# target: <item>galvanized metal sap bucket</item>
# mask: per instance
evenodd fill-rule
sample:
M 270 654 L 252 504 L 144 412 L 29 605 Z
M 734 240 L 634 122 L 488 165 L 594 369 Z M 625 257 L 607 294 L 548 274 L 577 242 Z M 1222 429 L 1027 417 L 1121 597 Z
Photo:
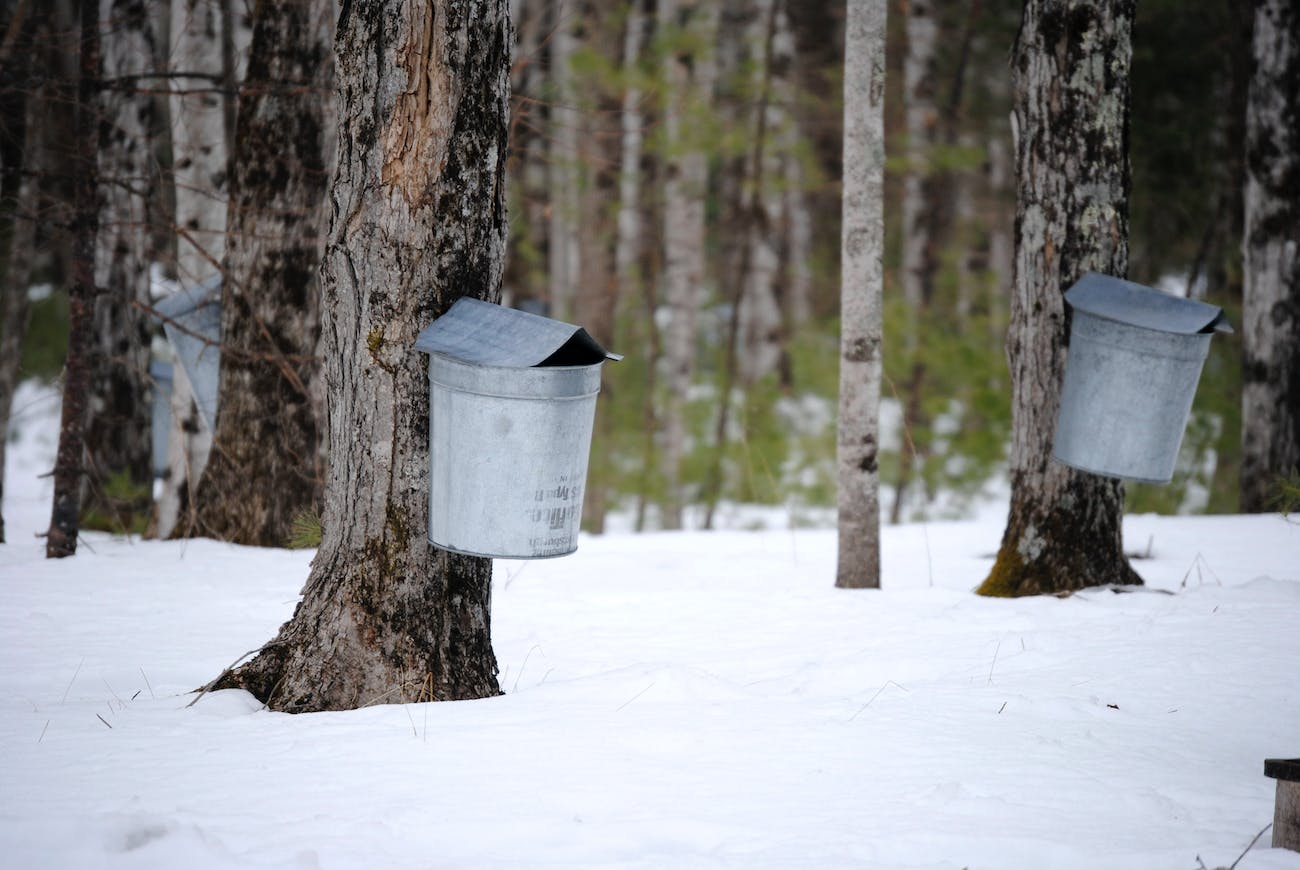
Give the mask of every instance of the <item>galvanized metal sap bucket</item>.
M 217 411 L 220 363 L 221 300 L 222 276 L 216 275 L 199 284 L 182 289 L 155 303 L 155 311 L 163 323 L 164 331 L 176 354 L 176 359 L 191 383 L 197 409 L 209 430 L 214 430 Z
M 168 443 L 172 420 L 170 404 L 173 380 L 173 366 L 157 359 L 150 362 L 150 379 L 152 386 L 151 413 L 151 463 L 154 477 L 162 477 L 168 469 Z
M 429 541 L 437 547 L 466 555 L 519 559 L 558 557 L 576 551 L 601 363 L 622 358 L 607 351 L 578 326 L 465 297 L 421 333 L 414 347 L 429 354 L 430 404 L 430 484 Z
M 1070 343 L 1054 443 L 1053 457 L 1071 467 L 1101 475 L 1164 484 L 1171 479 L 1203 364 L 1214 332 L 1232 332 L 1219 307 L 1170 295 L 1135 283 L 1088 272 L 1064 296 L 1073 309 Z

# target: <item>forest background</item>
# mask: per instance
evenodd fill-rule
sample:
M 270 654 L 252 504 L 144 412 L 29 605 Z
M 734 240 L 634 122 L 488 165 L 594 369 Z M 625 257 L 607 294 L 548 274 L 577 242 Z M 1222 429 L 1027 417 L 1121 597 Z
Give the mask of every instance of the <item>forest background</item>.
M 843 9 L 841 3 L 729 0 L 696 3 L 685 28 L 664 12 L 672 4 L 524 2 L 511 3 L 516 31 L 508 185 L 510 228 L 503 301 L 583 325 L 627 359 L 606 368 L 583 523 L 598 532 L 614 514 L 635 528 L 711 527 L 720 504 L 786 505 L 794 523 L 829 524 L 834 504 L 842 119 Z M 1007 0 L 897 1 L 889 5 L 886 117 L 885 379 L 881 461 L 882 501 L 890 521 L 960 515 L 1002 480 L 1011 414 L 1005 348 L 1014 212 L 1009 59 L 1021 6 Z M 1209 300 L 1240 322 L 1244 126 L 1252 9 L 1226 0 L 1140 2 L 1132 40 L 1130 280 Z M 1213 343 L 1173 484 L 1128 486 L 1128 511 L 1233 513 L 1239 501 L 1241 347 L 1230 339 Z M 29 277 L 30 325 L 22 349 L 20 376 L 55 380 L 64 365 L 68 334 L 69 236 L 53 221 L 35 222 Z M 178 260 L 176 157 L 165 84 L 151 89 L 151 258 L 167 278 L 190 284 Z M 10 284 L 21 200 L 23 132 L 38 64 L 15 63 L 12 53 L 3 63 L 4 241 L 0 246 Z M 86 526 L 142 530 L 145 513 L 117 508 L 149 502 L 139 480 L 93 477 Z M 29 4 L 12 0 L 2 5 L 7 33 Z M 168 69 L 166 38 L 154 42 L 156 69 Z M 212 88 L 232 114 L 238 87 Z M 57 195 L 57 166 L 41 176 Z M 168 3 L 141 5 L 164 16 Z

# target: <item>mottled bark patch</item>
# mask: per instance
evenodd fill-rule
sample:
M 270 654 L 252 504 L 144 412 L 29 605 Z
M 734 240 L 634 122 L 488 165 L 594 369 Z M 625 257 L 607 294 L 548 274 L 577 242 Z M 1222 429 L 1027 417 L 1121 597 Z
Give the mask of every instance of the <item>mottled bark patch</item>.
M 433 181 L 441 175 L 448 159 L 447 147 L 451 136 L 454 98 L 454 81 L 443 61 L 446 39 L 444 28 L 436 26 L 434 5 L 430 3 L 410 3 L 409 35 L 397 59 L 398 68 L 405 72 L 406 84 L 398 97 L 384 134 L 384 161 L 381 178 L 384 185 L 397 192 L 412 206 L 422 206 L 433 192 Z

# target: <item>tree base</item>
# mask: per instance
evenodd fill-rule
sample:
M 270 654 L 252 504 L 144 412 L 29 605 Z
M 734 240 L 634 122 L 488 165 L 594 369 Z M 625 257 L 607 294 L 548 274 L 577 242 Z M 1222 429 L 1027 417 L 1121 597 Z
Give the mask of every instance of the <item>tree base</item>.
M 1121 529 L 1123 490 L 1120 482 L 1066 469 L 1055 469 L 1049 498 L 1027 487 L 1013 486 L 1012 502 L 1006 531 L 991 573 L 976 590 L 977 594 L 993 597 L 1013 597 L 1066 593 L 1092 587 L 1143 585 L 1143 581 L 1130 564 L 1123 551 Z
M 434 551 L 425 558 L 412 560 L 427 570 L 395 575 L 353 554 L 334 563 L 351 564 L 351 570 L 331 571 L 319 559 L 293 617 L 250 661 L 219 676 L 210 689 L 243 688 L 275 711 L 294 713 L 355 709 L 379 704 L 482 699 L 501 695 L 490 637 L 491 560 Z

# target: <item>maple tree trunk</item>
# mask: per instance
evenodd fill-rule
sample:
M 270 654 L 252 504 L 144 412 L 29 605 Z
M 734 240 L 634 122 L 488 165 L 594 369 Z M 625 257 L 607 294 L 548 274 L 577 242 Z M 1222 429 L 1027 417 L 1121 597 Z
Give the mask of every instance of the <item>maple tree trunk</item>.
M 1247 106 L 1247 173 L 1245 196 L 1243 343 L 1244 347 L 1242 423 L 1241 508 L 1248 512 L 1276 510 L 1277 482 L 1300 469 L 1300 12 L 1290 0 L 1258 0 L 1255 6 L 1254 69 Z
M 248 545 L 283 546 L 292 535 L 294 519 L 319 507 L 323 479 L 322 420 L 318 420 L 320 287 L 318 282 L 332 143 L 333 0 L 267 0 L 258 5 L 248 70 L 242 89 L 233 151 L 226 280 L 223 287 L 220 409 L 209 460 L 197 489 L 194 533 Z
M 1121 533 L 1123 490 L 1121 482 L 1072 469 L 1050 459 L 1070 326 L 1063 294 L 1087 270 L 1123 278 L 1127 271 L 1129 167 L 1128 161 L 1129 69 L 1135 0 L 1082 0 L 1072 3 L 1028 0 L 1013 60 L 1017 180 L 1015 275 L 1008 340 L 1013 396 L 1010 512 L 994 568 L 978 590 L 981 595 L 1012 596 L 1063 592 L 1097 585 L 1142 583 L 1123 553 Z
M 328 394 L 330 461 L 326 484 L 322 543 L 294 615 L 255 658 L 222 680 L 221 686 L 245 687 L 275 710 L 298 712 L 354 708 L 376 703 L 477 698 L 499 694 L 490 636 L 491 560 L 438 551 L 427 542 L 429 481 L 429 389 L 425 359 L 412 351 L 417 332 L 464 295 L 494 301 L 499 297 L 507 228 L 503 189 L 509 109 L 510 27 L 506 0 L 349 0 L 339 17 L 337 37 L 338 157 L 331 193 L 332 215 L 324 254 L 322 328 Z

